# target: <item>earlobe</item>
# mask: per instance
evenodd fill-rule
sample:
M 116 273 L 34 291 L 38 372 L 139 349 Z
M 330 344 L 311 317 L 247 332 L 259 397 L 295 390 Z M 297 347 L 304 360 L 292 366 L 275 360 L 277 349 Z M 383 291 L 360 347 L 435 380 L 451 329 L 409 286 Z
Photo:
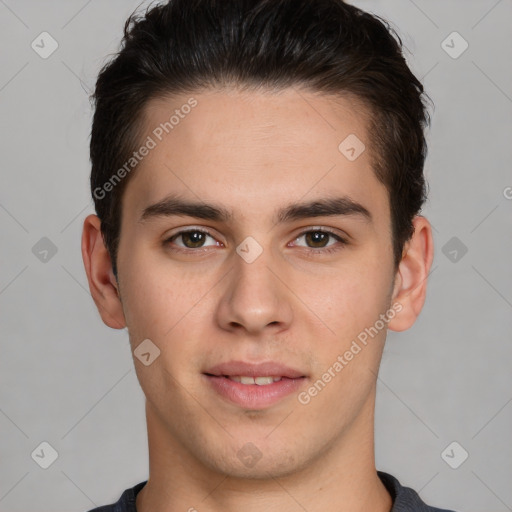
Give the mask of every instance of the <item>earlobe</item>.
M 422 309 L 425 301 L 427 285 L 427 280 L 433 260 L 433 241 L 431 225 L 425 217 L 417 216 L 413 219 L 414 233 L 411 239 L 405 244 L 403 256 L 398 268 L 392 302 L 401 305 L 401 310 L 394 318 L 389 321 L 388 328 L 395 331 L 402 331 L 408 329 L 414 324 Z
M 112 265 L 109 253 L 104 244 L 103 237 L 101 231 L 101 220 L 95 215 L 88 215 L 84 221 L 82 236 L 82 243 L 81 247 L 83 260 L 91 294 L 104 323 L 110 327 L 117 329 L 123 329 L 126 325 L 118 288 L 118 284 L 112 270 Z

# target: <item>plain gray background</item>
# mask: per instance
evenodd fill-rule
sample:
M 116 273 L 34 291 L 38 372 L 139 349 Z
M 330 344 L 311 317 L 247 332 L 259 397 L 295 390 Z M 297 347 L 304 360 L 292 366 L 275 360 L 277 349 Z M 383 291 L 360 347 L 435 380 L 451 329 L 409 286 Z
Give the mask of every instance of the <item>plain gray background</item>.
M 135 374 L 127 333 L 104 326 L 90 297 L 80 252 L 81 220 L 93 211 L 88 185 L 89 171 L 88 149 L 91 115 L 89 96 L 99 68 L 118 47 L 125 19 L 140 2 L 129 0 L 76 0 L 45 2 L 33 0 L 0 0 L 0 31 L 3 43 L 0 58 L 1 179 L 0 198 L 1 251 L 0 270 L 1 350 L 0 359 L 0 512 L 82 511 L 116 501 L 124 489 L 148 478 L 148 467 L 143 395 Z M 376 468 L 394 474 L 403 484 L 415 488 L 428 504 L 469 512 L 512 511 L 512 288 L 512 172 L 512 79 L 512 0 L 357 1 L 353 3 L 390 20 L 405 42 L 408 62 L 435 102 L 426 169 L 431 195 L 424 212 L 435 228 L 436 253 L 425 307 L 416 325 L 406 333 L 389 333 L 379 377 L 376 416 Z M 57 50 L 44 60 L 30 45 L 46 30 L 58 44 Z M 59 456 L 46 470 L 35 463 L 43 441 L 49 443 Z M 466 451 L 470 456 L 460 465 Z

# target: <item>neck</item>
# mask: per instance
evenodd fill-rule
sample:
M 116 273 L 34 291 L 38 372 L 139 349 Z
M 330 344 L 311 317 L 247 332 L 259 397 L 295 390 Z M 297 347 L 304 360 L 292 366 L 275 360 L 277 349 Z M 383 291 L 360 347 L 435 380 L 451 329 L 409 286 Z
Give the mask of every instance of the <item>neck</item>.
M 281 469 L 274 474 L 269 471 L 268 478 L 248 478 L 220 473 L 202 463 L 171 436 L 150 405 L 146 402 L 150 464 L 150 475 L 147 483 L 137 496 L 136 505 L 138 512 L 181 512 L 185 511 L 212 512 L 258 512 L 263 509 L 269 512 L 295 512 L 301 508 L 310 512 L 361 512 L 369 510 L 376 512 L 391 512 L 392 499 L 376 472 L 374 457 L 374 395 L 363 408 L 361 413 L 345 431 L 304 467 L 285 473 Z

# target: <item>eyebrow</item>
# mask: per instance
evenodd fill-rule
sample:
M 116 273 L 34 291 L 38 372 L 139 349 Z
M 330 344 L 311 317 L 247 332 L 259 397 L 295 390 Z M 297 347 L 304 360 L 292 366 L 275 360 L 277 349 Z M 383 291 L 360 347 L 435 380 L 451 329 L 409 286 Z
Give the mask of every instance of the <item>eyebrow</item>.
M 324 216 L 358 216 L 369 222 L 373 220 L 370 211 L 359 203 L 346 196 L 331 198 L 323 198 L 307 202 L 291 204 L 278 210 L 275 216 L 277 223 L 282 223 L 309 218 Z M 160 201 L 145 208 L 139 220 L 140 222 L 159 217 L 188 216 L 210 221 L 225 222 L 229 221 L 233 216 L 231 211 L 219 205 L 185 200 L 175 196 L 168 196 Z

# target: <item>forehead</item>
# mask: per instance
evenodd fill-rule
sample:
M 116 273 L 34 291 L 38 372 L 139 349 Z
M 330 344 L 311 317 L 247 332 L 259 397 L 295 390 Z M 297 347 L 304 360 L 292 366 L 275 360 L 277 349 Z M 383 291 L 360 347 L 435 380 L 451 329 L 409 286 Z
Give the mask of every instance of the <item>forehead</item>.
M 300 154 L 300 149 L 316 145 L 324 151 L 328 146 L 333 155 L 337 155 L 340 136 L 358 132 L 360 139 L 366 139 L 366 122 L 368 114 L 364 104 L 352 95 L 344 97 L 328 95 L 297 88 L 289 88 L 276 91 L 263 90 L 243 91 L 232 88 L 205 90 L 195 94 L 156 98 L 149 101 L 144 110 L 144 126 L 147 132 L 153 132 L 172 118 L 172 130 L 161 135 L 171 135 L 176 142 L 186 141 L 188 146 L 203 149 L 217 146 L 218 141 L 223 143 L 223 150 L 228 148 L 227 141 L 241 149 L 261 147 L 282 149 L 286 147 L 293 148 Z M 193 100 L 196 105 L 192 108 L 186 107 Z
M 139 164 L 125 192 L 125 200 L 137 208 L 139 215 L 143 208 L 170 193 L 176 193 L 194 200 L 233 202 L 233 211 L 241 204 L 263 212 L 263 205 L 275 208 L 286 198 L 298 199 L 307 195 L 310 200 L 332 194 L 346 196 L 386 207 L 387 192 L 375 177 L 371 164 L 367 127 L 368 112 L 355 97 L 334 97 L 303 90 L 289 88 L 278 92 L 261 91 L 211 90 L 154 99 L 148 102 L 144 111 L 142 140 L 153 139 L 154 146 Z

